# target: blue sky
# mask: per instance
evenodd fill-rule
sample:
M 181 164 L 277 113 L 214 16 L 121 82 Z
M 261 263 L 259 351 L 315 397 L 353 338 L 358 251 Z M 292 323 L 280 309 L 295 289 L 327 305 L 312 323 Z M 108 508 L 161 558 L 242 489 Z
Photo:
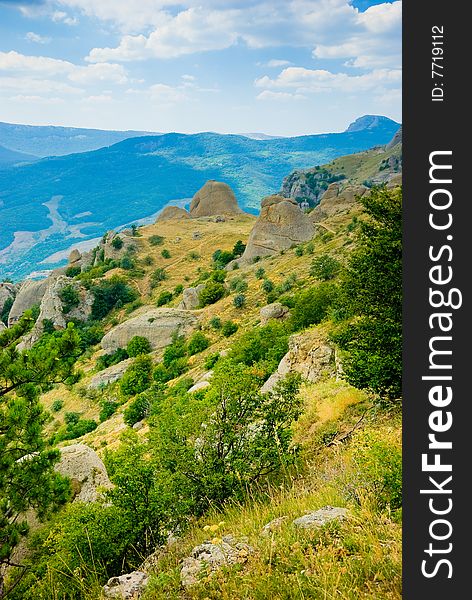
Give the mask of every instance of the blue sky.
M 19 123 L 160 131 L 264 132 L 275 135 L 297 135 L 344 130 L 350 122 L 362 114 L 383 114 L 401 122 L 401 2 L 379 2 L 367 0 L 155 0 L 0 0 L 0 120 Z

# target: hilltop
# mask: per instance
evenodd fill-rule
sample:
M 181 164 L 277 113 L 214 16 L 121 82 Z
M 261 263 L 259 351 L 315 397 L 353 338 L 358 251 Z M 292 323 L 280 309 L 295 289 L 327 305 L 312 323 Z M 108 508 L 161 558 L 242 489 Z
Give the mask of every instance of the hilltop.
M 190 135 L 169 134 L 128 139 L 114 145 L 91 152 L 45 159 L 26 165 L 0 170 L 0 218 L 4 225 L 0 232 L 0 276 L 18 280 L 36 271 L 61 265 L 48 257 L 77 243 L 95 239 L 106 229 L 118 229 L 146 218 L 150 220 L 167 204 L 185 204 L 209 178 L 229 184 L 236 194 L 242 207 L 251 212 L 257 212 L 261 198 L 278 191 L 285 176 L 294 169 L 302 169 L 325 163 L 337 157 L 385 144 L 392 138 L 400 125 L 386 118 L 352 132 L 259 140 L 242 136 L 207 133 Z
M 172 210 L 148 225 L 104 235 L 93 251 L 71 253 L 68 264 L 41 282 L 2 285 L 0 298 L 11 298 L 7 333 L 21 322 L 21 313 L 30 308 L 36 323 L 22 338 L 19 346 L 34 355 L 34 344 L 61 337 L 68 321 L 75 321 L 82 345 L 75 376 L 45 387 L 40 398 L 49 415 L 46 425 L 48 440 L 62 448 L 59 472 L 72 476 L 73 502 L 65 506 L 35 539 L 29 560 L 31 568 L 12 597 L 30 600 L 55 593 L 86 600 L 112 597 L 123 580 L 107 578 L 138 569 L 128 578 L 145 600 L 197 598 L 321 598 L 337 594 L 346 599 L 397 600 L 401 597 L 401 418 L 398 400 L 398 343 L 386 351 L 377 338 L 360 348 L 361 361 L 351 369 L 349 333 L 368 314 L 370 326 L 379 318 L 383 329 L 397 320 L 401 279 L 398 267 L 400 216 L 401 141 L 396 144 L 349 156 L 288 176 L 281 193 L 262 199 L 260 216 L 235 211 L 236 190 L 212 182 L 196 193 L 192 211 Z M 369 218 L 369 197 L 384 211 L 397 217 L 373 227 L 390 262 L 389 280 L 382 279 L 383 267 L 374 260 L 372 278 L 363 280 L 362 262 L 352 267 L 353 251 L 360 248 L 362 223 Z M 344 278 L 350 278 L 347 292 L 378 284 L 390 303 L 368 312 L 378 293 L 343 301 Z M 313 197 L 297 195 L 295 181 L 314 179 L 326 185 L 315 206 L 299 207 Z M 379 193 L 368 186 L 380 176 L 385 187 Z M 211 215 L 212 194 L 219 199 L 217 210 Z M 196 215 L 202 201 L 206 216 Z M 105 492 L 110 503 L 97 502 Z

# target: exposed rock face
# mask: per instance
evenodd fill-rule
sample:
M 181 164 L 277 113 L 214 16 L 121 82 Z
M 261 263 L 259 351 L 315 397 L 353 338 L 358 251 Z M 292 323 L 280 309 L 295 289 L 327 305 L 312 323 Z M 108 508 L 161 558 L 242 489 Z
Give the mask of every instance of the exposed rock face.
M 242 212 L 238 206 L 236 198 L 229 185 L 225 183 L 213 180 L 209 180 L 194 196 L 190 205 L 190 214 L 192 218 L 219 215 L 238 214 Z
M 402 143 L 402 125 L 395 134 L 391 141 L 387 144 L 386 149 L 388 150 L 392 148 L 398 144 Z
M 155 350 L 163 348 L 171 343 L 173 334 L 177 332 L 182 335 L 187 335 L 194 330 L 198 322 L 197 317 L 192 313 L 188 311 L 171 308 L 159 308 L 152 309 L 121 324 L 115 327 L 105 335 L 101 342 L 102 348 L 110 353 L 121 347 L 125 347 L 132 337 L 137 335 L 146 337 L 149 341 L 153 350 Z
M 211 573 L 216 571 L 225 565 L 242 564 L 247 562 L 249 555 L 254 552 L 254 548 L 249 545 L 245 540 L 238 540 L 231 535 L 227 535 L 216 543 L 208 541 L 192 549 L 191 555 L 183 560 L 183 565 L 181 571 L 181 581 L 183 586 L 187 587 L 198 583 L 200 577 L 206 572 Z
M 37 281 L 28 279 L 22 283 L 16 296 L 9 315 L 8 324 L 10 326 L 17 322 L 26 310 L 30 309 L 35 305 L 40 303 L 50 282 L 50 278 Z
M 173 206 L 166 206 L 161 212 L 155 222 L 159 222 L 177 219 L 190 219 L 190 214 L 184 209 L 179 207 Z
M 60 449 L 61 457 L 55 468 L 57 472 L 70 478 L 72 482 L 72 487 L 75 492 L 74 502 L 96 502 L 101 496 L 102 489 L 110 489 L 112 485 L 109 479 L 105 466 L 94 450 L 85 444 L 74 444 Z
M 263 393 L 268 392 L 273 390 L 276 384 L 288 374 L 294 372 L 300 373 L 303 378 L 310 382 L 316 382 L 325 377 L 335 375 L 336 370 L 335 359 L 335 350 L 327 342 L 316 328 L 296 335 L 292 335 L 289 340 L 289 350 L 280 362 L 277 371 L 270 376 L 261 389 Z
M 347 509 L 343 508 L 328 506 L 326 506 L 318 510 L 307 514 L 294 520 L 293 525 L 299 528 L 308 529 L 318 528 L 333 520 L 337 520 L 341 521 L 348 517 L 348 513 Z
M 149 578 L 147 574 L 141 571 L 135 571 L 128 574 L 110 578 L 107 583 L 103 588 L 104 597 L 110 599 L 136 599 L 140 598 L 147 585 Z
M 5 283 L 0 283 L 0 312 L 2 311 L 6 301 L 10 299 L 14 300 L 16 293 L 16 285 L 8 283 L 3 282 Z
M 1 321 L 0 322 L 0 334 L 5 330 L 7 329 L 6 325 Z
M 265 325 L 269 320 L 274 319 L 283 319 L 288 317 L 290 313 L 289 308 L 285 306 L 278 302 L 276 302 L 265 306 L 261 308 L 260 313 L 261 321 L 261 325 Z
M 265 197 L 261 204 L 261 212 L 251 232 L 245 251 L 241 257 L 243 261 L 250 262 L 256 257 L 272 255 L 298 244 L 312 239 L 315 229 L 313 224 L 306 214 L 301 211 L 295 200 L 277 195 Z
M 82 256 L 79 250 L 77 249 L 73 249 L 70 253 L 68 259 L 69 265 L 73 265 L 81 260 Z
M 93 376 L 88 386 L 89 389 L 96 389 L 114 382 L 120 380 L 129 365 L 130 366 L 134 359 L 130 358 L 131 359 L 126 359 L 101 371 L 97 374 Z
M 126 233 L 122 232 L 118 233 L 111 231 L 106 234 L 104 242 L 100 243 L 100 248 L 103 248 L 104 254 L 104 258 L 118 259 L 123 257 L 128 252 L 136 248 L 137 244 L 137 240 L 135 237 L 126 235 Z M 115 248 L 113 241 L 116 237 L 120 238 L 123 244 L 120 248 Z
M 367 191 L 366 187 L 362 185 L 349 185 L 343 188 L 339 183 L 331 183 L 323 195 L 319 204 L 309 215 L 309 218 L 316 223 L 334 215 L 342 212 L 350 210 L 358 197 L 362 197 Z
M 179 309 L 190 310 L 194 310 L 199 308 L 200 304 L 200 295 L 201 291 L 205 288 L 205 284 L 200 284 L 194 288 L 187 288 L 183 290 L 182 300 L 178 306 Z
M 56 329 L 62 329 L 66 327 L 67 321 L 72 319 L 81 321 L 85 321 L 90 315 L 94 299 L 92 293 L 84 288 L 80 283 L 62 275 L 55 278 L 47 278 L 48 284 L 42 298 L 40 305 L 40 312 L 36 323 L 31 331 L 24 339 L 19 346 L 19 348 L 28 348 L 39 339 L 44 329 L 43 324 L 44 320 L 50 321 Z M 79 299 L 78 305 L 73 307 L 65 314 L 64 307 L 61 297 L 61 292 L 67 285 L 75 290 Z

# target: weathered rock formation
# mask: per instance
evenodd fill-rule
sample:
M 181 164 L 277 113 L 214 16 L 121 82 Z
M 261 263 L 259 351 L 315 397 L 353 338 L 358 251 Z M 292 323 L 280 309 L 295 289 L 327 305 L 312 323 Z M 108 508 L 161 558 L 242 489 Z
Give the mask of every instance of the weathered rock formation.
M 192 549 L 191 555 L 183 560 L 181 572 L 181 581 L 183 586 L 186 587 L 196 584 L 204 573 L 210 574 L 218 570 L 222 567 L 237 564 L 243 564 L 247 561 L 249 556 L 254 552 L 254 548 L 248 544 L 245 539 L 238 540 L 231 535 L 226 535 L 220 540 L 212 542 L 208 541 Z
M 171 308 L 159 308 L 152 309 L 121 324 L 115 327 L 105 335 L 101 342 L 102 348 L 110 353 L 121 347 L 125 347 L 132 337 L 137 335 L 146 337 L 154 350 L 163 348 L 171 343 L 173 334 L 176 333 L 183 335 L 187 335 L 193 331 L 197 325 L 198 321 L 197 317 L 192 313 L 188 311 Z
M 16 296 L 10 311 L 8 322 L 9 327 L 10 326 L 17 322 L 26 310 L 30 309 L 35 305 L 39 305 L 50 282 L 50 278 L 37 281 L 29 279 L 24 281 L 21 285 Z
M 200 308 L 200 295 L 201 291 L 205 288 L 205 284 L 199 284 L 198 286 L 194 287 L 187 288 L 183 290 L 182 299 L 178 306 L 179 309 L 190 310 L 194 310 Z
M 310 529 L 322 527 L 327 523 L 334 520 L 341 521 L 347 518 L 348 514 L 348 510 L 344 508 L 338 507 L 326 506 L 315 511 L 308 513 L 303 516 L 298 518 L 293 521 L 293 526 L 304 529 Z
M 190 219 L 190 214 L 184 209 L 179 207 L 173 206 L 166 206 L 160 213 L 156 221 L 157 222 L 179 219 Z
M 119 380 L 123 375 L 126 370 L 131 364 L 135 359 L 131 358 L 130 359 L 126 359 L 101 371 L 93 376 L 88 386 L 91 389 L 97 389 L 101 387 L 115 382 Z
M 400 126 L 400 127 L 390 142 L 386 145 L 386 149 L 389 150 L 396 146 L 398 144 L 402 143 L 402 126 Z
M 299 373 L 303 378 L 310 382 L 316 382 L 325 377 L 335 375 L 336 371 L 335 351 L 333 347 L 329 345 L 324 336 L 315 328 L 304 332 L 291 336 L 289 340 L 289 350 L 279 363 L 277 371 L 270 376 L 261 389 L 262 393 L 272 391 L 277 382 L 284 378 L 287 374 L 295 372 Z
M 2 311 L 7 301 L 13 301 L 15 297 L 16 293 L 16 286 L 10 283 L 2 282 L 0 285 L 0 312 Z
M 148 583 L 149 578 L 147 574 L 141 571 L 136 571 L 123 575 L 110 578 L 107 583 L 103 588 L 103 594 L 106 599 L 113 599 L 126 600 L 131 599 L 136 600 L 141 597 Z
M 218 215 L 240 214 L 242 211 L 238 206 L 236 198 L 229 185 L 225 183 L 213 180 L 209 180 L 205 184 L 194 196 L 190 205 L 190 216 L 194 218 Z
M 274 302 L 265 306 L 261 308 L 260 313 L 261 321 L 261 325 L 267 324 L 269 320 L 276 319 L 286 319 L 290 314 L 289 308 L 285 306 L 278 302 Z
M 338 183 L 331 183 L 323 195 L 320 202 L 308 216 L 315 224 L 327 218 L 339 213 L 350 210 L 358 198 L 363 196 L 369 189 L 362 185 L 350 185 L 343 187 Z
M 298 244 L 312 239 L 315 231 L 314 225 L 309 218 L 299 207 L 295 200 L 277 195 L 273 195 L 263 199 L 260 214 L 252 230 L 245 250 L 241 258 L 243 261 L 250 262 L 257 257 L 272 255 Z
M 57 472 L 71 479 L 72 487 L 74 494 L 74 501 L 79 502 L 96 502 L 102 495 L 103 491 L 112 487 L 105 466 L 102 461 L 93 449 L 84 444 L 74 444 L 60 449 L 61 454 L 60 459 L 55 468 Z

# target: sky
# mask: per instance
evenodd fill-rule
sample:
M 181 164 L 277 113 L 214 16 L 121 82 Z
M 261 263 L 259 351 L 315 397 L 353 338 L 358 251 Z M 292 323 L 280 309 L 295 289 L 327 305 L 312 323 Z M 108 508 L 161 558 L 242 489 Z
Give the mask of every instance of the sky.
M 263 132 L 272 135 L 299 135 L 341 131 L 363 114 L 381 114 L 401 122 L 401 1 L 387 2 L 361 0 L 0 0 L 0 121 L 29 124 L 190 133 L 210 130 L 225 133 Z

